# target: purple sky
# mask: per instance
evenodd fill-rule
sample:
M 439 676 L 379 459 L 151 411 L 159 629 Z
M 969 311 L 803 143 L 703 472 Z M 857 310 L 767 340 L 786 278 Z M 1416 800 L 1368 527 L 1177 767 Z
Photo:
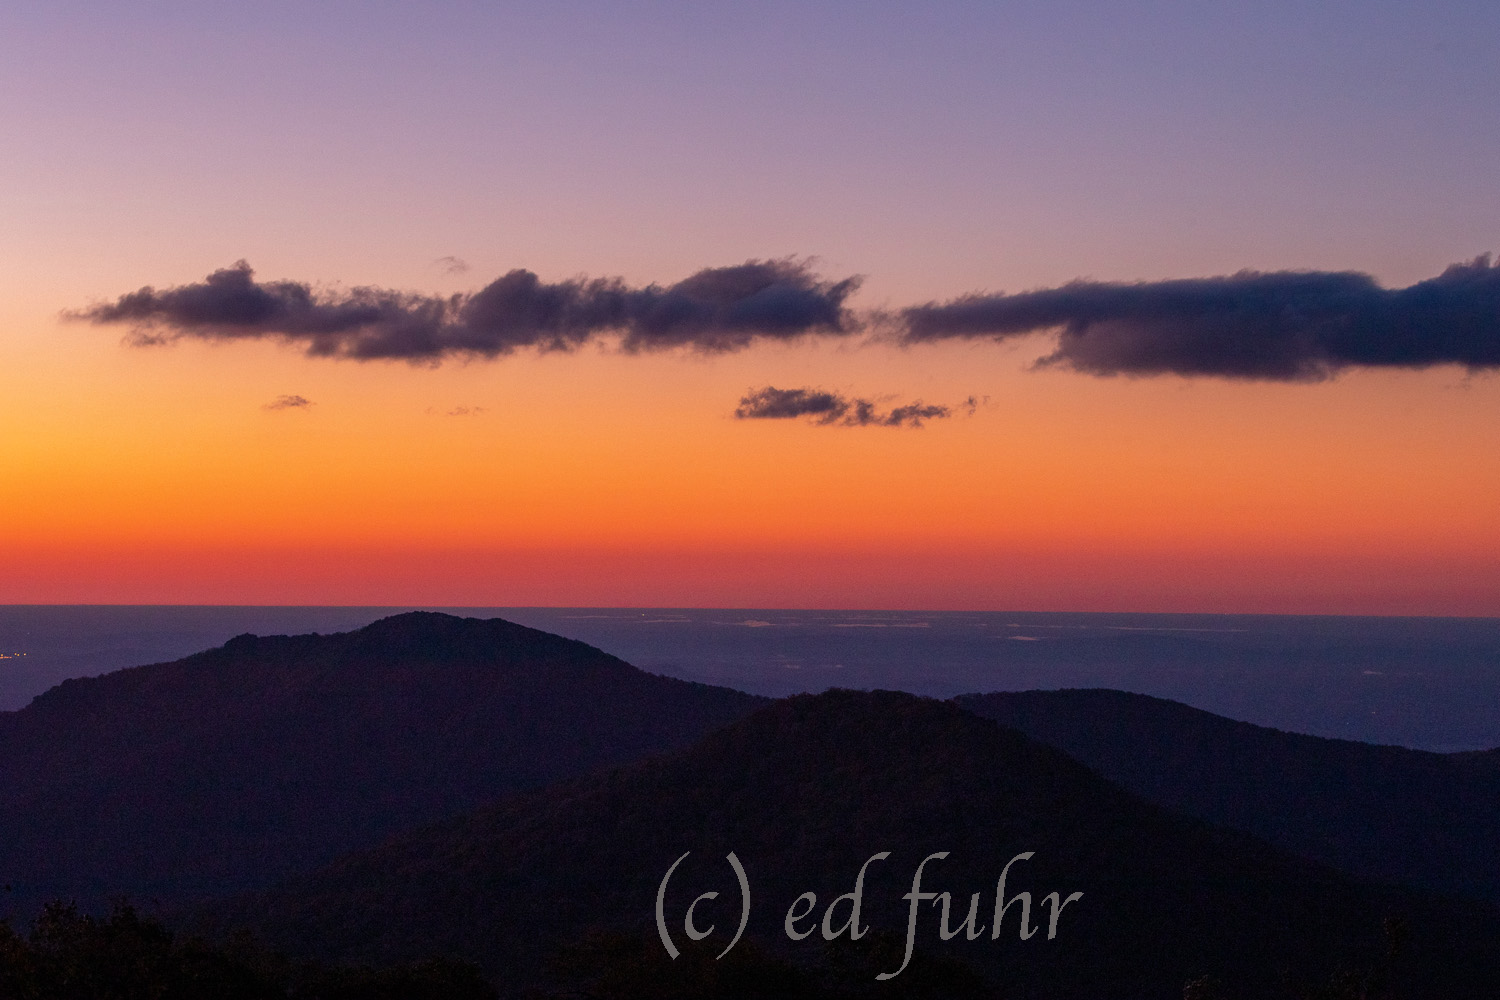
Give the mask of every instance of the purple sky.
M 1494 368 L 1498 271 L 1476 266 L 1409 293 L 1393 292 L 1498 249 L 1500 7 L 1492 3 L 1153 4 L 987 3 L 63 3 L 0 9 L 0 372 L 0 600 L 358 603 L 981 607 L 1500 613 L 1499 380 L 1459 365 Z M 908 346 L 864 336 L 910 316 Z M 536 317 L 542 301 L 569 302 L 572 327 Z M 899 311 L 981 292 L 955 309 Z M 1223 278 L 1244 270 L 1328 275 Z
M 317 279 L 415 284 L 431 259 L 452 253 L 485 272 L 513 266 L 651 277 L 754 256 L 818 253 L 835 269 L 868 273 L 871 300 L 941 297 L 979 289 L 1014 290 L 1087 275 L 1103 279 L 1187 277 L 1248 267 L 1357 269 L 1403 285 L 1489 248 L 1500 197 L 1492 172 L 1500 144 L 1492 103 L 1500 88 L 1500 12 L 1491 4 L 1036 4 L 859 2 L 754 4 L 40 4 L 0 15 L 0 123 L 11 138 L 0 164 L 8 231 L 0 239 L 4 259 L 49 268 L 125 268 L 155 281 L 186 280 L 246 256 L 259 268 Z

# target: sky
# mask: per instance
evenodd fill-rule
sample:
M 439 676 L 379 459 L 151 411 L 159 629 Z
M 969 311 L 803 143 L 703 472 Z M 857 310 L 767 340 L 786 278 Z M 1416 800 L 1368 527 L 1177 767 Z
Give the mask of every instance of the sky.
M 1482 3 L 575 3 L 12 3 L 0 17 L 0 602 L 801 607 L 1500 615 L 1500 270 L 1482 256 L 1496 250 L 1500 8 Z

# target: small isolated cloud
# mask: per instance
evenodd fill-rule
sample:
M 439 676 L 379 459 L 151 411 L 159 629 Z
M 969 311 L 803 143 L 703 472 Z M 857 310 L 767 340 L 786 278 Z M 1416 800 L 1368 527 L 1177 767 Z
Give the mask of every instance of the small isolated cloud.
M 821 422 L 833 422 L 848 412 L 851 402 L 838 394 L 805 388 L 783 389 L 768 386 L 743 396 L 733 415 L 738 419 L 789 419 L 807 416 L 819 417 Z
M 632 286 L 617 278 L 580 278 L 547 283 L 530 271 L 513 270 L 476 292 L 449 296 L 424 295 L 371 287 L 322 292 L 296 281 L 259 282 L 244 260 L 211 274 L 202 282 L 159 290 L 149 287 L 65 316 L 94 323 L 129 326 L 133 343 L 147 345 L 185 338 L 210 340 L 273 339 L 301 346 L 308 355 L 362 360 L 391 359 L 435 363 L 450 358 L 494 358 L 525 348 L 546 352 L 570 352 L 604 336 L 613 336 L 626 353 L 688 348 L 706 352 L 732 352 L 762 341 L 785 342 L 812 334 L 843 336 L 861 329 L 843 305 L 860 283 L 857 277 L 827 282 L 813 272 L 810 262 L 788 258 L 703 269 L 671 285 Z
M 459 257 L 451 255 L 447 255 L 436 259 L 433 263 L 441 269 L 446 275 L 456 275 L 467 273 L 470 269 L 468 263 Z
M 919 401 L 885 410 L 879 409 L 874 401 L 811 388 L 781 389 L 767 386 L 743 396 L 733 414 L 736 419 L 784 419 L 811 418 L 811 423 L 827 426 L 903 426 L 920 428 L 926 420 L 950 418 L 954 413 L 951 407 L 935 404 L 925 404 Z M 963 404 L 972 413 L 973 396 Z
M 905 426 L 920 427 L 926 419 L 945 419 L 951 416 L 952 412 L 948 406 L 933 404 L 924 405 L 919 401 L 914 403 L 893 408 L 882 417 L 876 413 L 874 423 L 887 426 Z
M 280 395 L 273 401 L 264 405 L 263 409 L 270 411 L 275 411 L 293 409 L 305 409 L 315 405 L 312 401 L 300 395 Z
M 486 408 L 481 406 L 460 405 L 446 412 L 447 416 L 461 417 L 478 415 L 486 412 Z

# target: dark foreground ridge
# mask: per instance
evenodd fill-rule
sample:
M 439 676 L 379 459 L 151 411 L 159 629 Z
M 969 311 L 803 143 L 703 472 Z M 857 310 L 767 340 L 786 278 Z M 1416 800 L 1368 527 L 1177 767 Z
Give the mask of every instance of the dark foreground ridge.
M 182 660 L 64 682 L 18 712 L 0 714 L 0 880 L 16 890 L 0 900 L 0 917 L 57 896 L 91 902 L 118 895 L 169 901 L 263 886 L 394 833 L 460 813 L 505 794 L 683 745 L 765 703 L 763 698 L 645 673 L 588 645 L 497 619 L 477 620 L 416 611 L 384 619 L 356 631 L 326 636 L 245 636 Z
M 961 925 L 975 892 L 978 940 L 939 941 L 939 906 L 921 903 L 916 941 L 922 956 L 887 995 L 978 995 L 954 984 L 949 961 L 972 966 L 1004 997 L 1179 997 L 1186 981 L 1209 975 L 1235 997 L 1297 996 L 1294 985 L 1328 981 L 1341 968 L 1372 968 L 1384 960 L 1383 924 L 1409 930 L 1395 965 L 1400 998 L 1492 998 L 1500 917 L 1488 906 L 1360 885 L 1328 868 L 1293 858 L 1245 835 L 1183 818 L 1137 799 L 1061 753 L 952 705 L 901 694 L 837 691 L 775 703 L 684 750 L 504 801 L 216 909 L 217 926 L 251 925 L 280 947 L 327 959 L 391 963 L 437 954 L 481 964 L 507 993 L 543 979 L 549 955 L 568 954 L 550 988 L 596 996 L 671 996 L 692 969 L 723 968 L 686 945 L 683 913 L 699 893 L 720 893 L 697 905 L 696 925 L 717 928 L 701 947 L 721 950 L 739 918 L 740 895 L 725 855 L 733 850 L 747 872 L 754 901 L 743 954 L 825 962 L 821 932 L 793 943 L 782 925 L 792 901 L 806 891 L 817 895 L 810 928 L 876 852 L 891 852 L 867 870 L 861 922 L 873 928 L 851 961 L 865 981 L 900 966 L 913 872 L 930 853 L 950 852 L 925 866 L 924 890 L 952 892 L 952 925 Z M 1007 912 L 998 940 L 991 933 L 997 880 L 1008 860 L 1033 851 L 1011 868 L 1005 895 L 1032 893 L 1034 937 L 1021 941 L 1019 905 Z M 688 953 L 674 966 L 657 939 L 652 909 L 659 883 L 673 861 L 691 850 L 665 897 L 666 922 Z M 1052 938 L 1046 893 L 1085 894 L 1062 909 Z M 608 985 L 622 966 L 651 988 Z
M 1064 690 L 969 695 L 954 699 L 959 705 L 1061 750 L 1143 798 L 1182 813 L 1253 834 L 1289 852 L 1326 863 L 1365 878 L 1448 892 L 1500 903 L 1500 751 L 1445 754 L 1295 734 L 1234 721 L 1172 701 L 1111 690 Z

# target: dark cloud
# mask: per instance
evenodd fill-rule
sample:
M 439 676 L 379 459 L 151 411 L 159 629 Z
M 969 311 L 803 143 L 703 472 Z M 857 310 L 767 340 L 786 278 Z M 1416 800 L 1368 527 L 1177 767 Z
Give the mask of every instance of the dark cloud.
M 743 396 L 733 415 L 738 419 L 791 419 L 810 417 L 815 424 L 846 426 L 905 426 L 920 428 L 925 420 L 949 418 L 953 414 L 948 406 L 916 402 L 881 412 L 872 400 L 846 397 L 840 394 L 809 388 L 783 389 L 767 386 Z M 972 414 L 974 400 L 971 396 L 964 404 Z
M 268 410 L 303 409 L 315 405 L 312 401 L 300 395 L 281 395 L 271 402 L 264 405 L 264 409 Z
M 1417 368 L 1450 363 L 1478 369 L 1500 366 L 1500 271 L 1487 256 L 1450 267 L 1439 276 L 1402 289 L 1384 290 L 1368 275 L 1351 272 L 1241 272 L 1232 276 L 1129 284 L 1077 281 L 1061 287 L 1010 295 L 977 295 L 905 309 L 898 316 L 901 341 L 912 344 L 954 339 L 1004 339 L 1040 331 L 1058 331 L 1057 349 L 1039 362 L 1097 375 L 1175 375 L 1278 380 L 1319 380 L 1354 366 Z
M 833 393 L 802 388 L 796 389 L 779 389 L 769 386 L 753 391 L 742 398 L 733 415 L 738 419 L 790 419 L 805 416 L 818 417 L 824 422 L 832 422 L 848 412 L 851 403 L 843 397 Z
M 737 351 L 759 342 L 889 331 L 907 346 L 956 339 L 1004 340 L 1032 333 L 1056 333 L 1056 348 L 1038 363 L 1098 375 L 1176 375 L 1268 380 L 1320 380 L 1352 367 L 1423 367 L 1453 363 L 1475 371 L 1500 367 L 1500 270 L 1486 255 L 1403 289 L 1386 289 L 1359 272 L 1241 272 L 1234 275 L 1128 284 L 1080 280 L 1059 287 L 1014 294 L 977 294 L 891 312 L 856 315 L 845 306 L 860 280 L 824 281 L 804 259 L 754 260 L 735 266 L 703 269 L 676 284 L 633 286 L 616 277 L 546 282 L 530 271 L 513 270 L 476 292 L 444 297 L 365 287 L 326 292 L 295 281 L 259 282 L 243 261 L 198 283 L 159 290 L 148 287 L 67 316 L 96 323 L 126 325 L 134 343 L 150 344 L 185 338 L 221 340 L 271 338 L 299 345 L 311 356 L 437 362 L 449 358 L 492 358 L 523 349 L 566 352 L 608 337 L 627 353 L 682 348 L 711 352 Z M 831 422 L 859 422 L 858 401 L 811 392 L 809 400 L 759 401 L 764 406 L 847 405 Z M 822 420 L 831 410 L 795 414 Z
M 876 422 L 888 426 L 907 426 L 920 427 L 923 421 L 930 419 L 945 419 L 953 414 L 948 406 L 933 404 L 924 405 L 919 401 L 892 409 Z
M 466 273 L 470 270 L 470 266 L 461 258 L 451 255 L 447 255 L 436 259 L 433 263 L 441 268 L 445 274 L 454 275 Z
M 136 343 L 155 343 L 182 338 L 221 340 L 271 338 L 302 345 L 309 355 L 360 359 L 398 359 L 435 362 L 454 356 L 492 358 L 526 347 L 548 352 L 573 350 L 603 335 L 618 335 L 623 349 L 632 352 L 684 347 L 711 352 L 735 351 L 760 340 L 787 341 L 810 334 L 843 335 L 861 328 L 845 311 L 844 301 L 859 285 L 858 277 L 830 283 L 819 278 L 807 262 L 787 258 L 702 270 L 675 284 L 635 287 L 613 278 L 545 282 L 532 272 L 515 269 L 475 293 L 442 297 L 363 287 L 334 292 L 291 281 L 259 282 L 245 261 L 210 274 L 204 282 L 159 290 L 148 287 L 68 316 L 96 323 L 129 325 Z

